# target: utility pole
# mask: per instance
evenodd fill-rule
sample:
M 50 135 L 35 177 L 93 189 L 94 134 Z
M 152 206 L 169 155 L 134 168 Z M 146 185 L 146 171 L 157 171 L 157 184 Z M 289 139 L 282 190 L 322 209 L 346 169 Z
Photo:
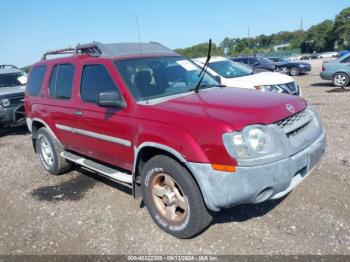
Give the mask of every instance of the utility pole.
M 300 31 L 303 31 L 303 19 L 301 16 L 300 25 Z
M 250 27 L 248 25 L 248 38 L 250 38 Z

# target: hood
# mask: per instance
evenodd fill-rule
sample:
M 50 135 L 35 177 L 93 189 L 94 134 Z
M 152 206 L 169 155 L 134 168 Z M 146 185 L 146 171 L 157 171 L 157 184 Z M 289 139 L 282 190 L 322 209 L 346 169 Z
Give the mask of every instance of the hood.
M 5 96 L 14 94 L 19 93 L 24 93 L 25 91 L 25 86 L 16 86 L 14 87 L 0 87 L 0 96 Z
M 222 84 L 229 86 L 235 87 L 250 88 L 254 88 L 255 86 L 264 85 L 276 85 L 289 83 L 294 81 L 294 79 L 287 75 L 279 73 L 273 72 L 263 72 L 259 73 L 235 78 L 227 78 L 223 79 Z
M 240 130 L 248 125 L 255 124 L 270 124 L 290 116 L 304 109 L 308 105 L 304 99 L 290 95 L 267 92 L 263 92 L 255 90 L 236 88 L 211 88 L 213 89 L 199 91 L 199 93 L 189 95 L 157 104 L 152 107 L 156 110 L 153 115 L 157 118 L 165 113 L 171 118 L 174 124 L 179 123 L 183 126 L 184 123 L 181 123 L 182 116 L 188 116 L 200 118 L 199 122 L 205 129 L 205 125 L 211 124 L 210 120 L 216 120 L 229 125 L 235 130 Z M 293 113 L 287 110 L 287 105 L 292 105 L 295 110 Z

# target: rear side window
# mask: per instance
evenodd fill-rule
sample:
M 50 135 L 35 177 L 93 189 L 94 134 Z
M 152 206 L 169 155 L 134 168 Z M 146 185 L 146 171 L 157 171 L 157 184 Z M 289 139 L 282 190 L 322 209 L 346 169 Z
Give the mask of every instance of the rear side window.
M 43 79 L 45 75 L 46 69 L 46 65 L 44 65 L 34 66 L 29 77 L 28 83 L 26 89 L 27 87 L 27 94 L 30 96 L 37 96 L 39 95 Z
M 55 98 L 62 99 L 70 99 L 72 94 L 72 89 L 74 74 L 74 65 L 70 64 L 58 64 L 60 65 L 55 65 L 53 70 L 51 76 L 49 84 L 49 92 L 50 96 Z
M 96 103 L 98 95 L 103 92 L 119 92 L 116 85 L 115 85 L 106 68 L 102 65 L 86 65 L 83 70 L 81 84 L 81 90 L 80 90 L 83 101 Z
M 350 56 L 348 56 L 348 57 L 342 60 L 341 63 L 350 63 Z

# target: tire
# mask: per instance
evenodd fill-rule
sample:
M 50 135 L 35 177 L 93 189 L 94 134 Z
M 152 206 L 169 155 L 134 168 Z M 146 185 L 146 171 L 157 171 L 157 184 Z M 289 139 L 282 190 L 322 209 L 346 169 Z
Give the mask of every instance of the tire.
M 300 70 L 296 67 L 292 67 L 290 70 L 290 75 L 292 76 L 296 76 L 300 75 Z
M 197 185 L 189 171 L 172 158 L 162 155 L 157 155 L 149 160 L 141 170 L 142 180 L 141 179 L 143 200 L 154 222 L 164 231 L 178 238 L 190 238 L 202 232 L 210 223 L 212 218 L 205 205 L 200 191 Z
M 62 147 L 54 137 L 48 132 L 47 128 L 43 127 L 38 130 L 36 138 L 36 151 L 40 159 L 42 164 L 46 170 L 50 173 L 54 175 L 58 175 L 67 172 L 72 168 L 72 164 L 62 157 L 61 158 L 61 153 L 64 151 Z
M 350 80 L 349 79 L 349 75 L 345 74 L 347 73 L 340 72 L 338 73 L 336 73 L 333 77 L 333 85 L 337 87 L 344 87 L 348 85 Z

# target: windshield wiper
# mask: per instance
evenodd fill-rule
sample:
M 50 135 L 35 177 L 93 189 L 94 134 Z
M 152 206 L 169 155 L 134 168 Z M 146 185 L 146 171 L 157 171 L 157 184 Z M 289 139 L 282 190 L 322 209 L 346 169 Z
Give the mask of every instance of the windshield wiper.
M 201 86 L 201 84 L 205 75 L 209 62 L 209 61 L 211 57 L 211 49 L 212 41 L 210 38 L 209 40 L 208 53 L 206 61 L 199 74 L 199 79 L 197 84 L 194 90 L 195 93 L 199 93 L 198 92 Z
M 256 59 L 256 53 L 255 48 L 253 48 L 253 52 L 254 58 L 253 62 L 254 62 L 253 66 L 252 75 L 255 73 Z

